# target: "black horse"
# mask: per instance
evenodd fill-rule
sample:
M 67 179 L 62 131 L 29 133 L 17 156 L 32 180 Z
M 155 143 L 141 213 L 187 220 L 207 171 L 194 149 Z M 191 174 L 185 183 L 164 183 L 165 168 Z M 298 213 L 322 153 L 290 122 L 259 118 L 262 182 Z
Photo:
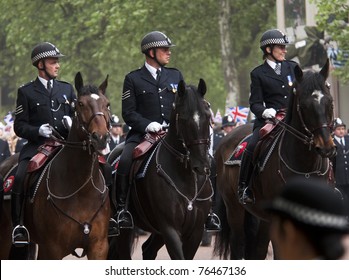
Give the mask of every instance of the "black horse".
M 225 219 L 222 219 L 223 229 L 216 238 L 215 253 L 222 258 L 241 259 L 265 259 L 269 242 L 269 227 L 268 216 L 260 205 L 265 200 L 270 200 L 280 193 L 282 184 L 291 176 L 320 177 L 326 180 L 330 179 L 331 168 L 329 158 L 335 155 L 335 145 L 331 136 L 333 120 L 333 100 L 326 81 L 329 71 L 329 61 L 325 65 L 320 72 L 308 71 L 303 72 L 298 66 L 295 70 L 296 81 L 294 85 L 293 96 L 284 121 L 277 121 L 278 125 L 274 128 L 280 132 L 274 136 L 275 140 L 271 149 L 265 152 L 264 160 L 255 164 L 254 174 L 252 176 L 251 184 L 256 200 L 255 204 L 242 207 L 238 201 L 237 190 L 240 166 L 226 164 L 233 150 L 237 151 L 244 146 L 242 140 L 253 131 L 251 124 L 238 127 L 230 134 L 222 139 L 216 152 L 217 172 L 217 189 L 222 194 Z M 274 251 L 277 255 L 277 247 Z
M 145 168 L 134 177 L 130 193 L 130 209 L 134 216 L 135 224 L 145 230 L 152 233 L 142 247 L 144 259 L 155 259 L 160 248 L 165 244 L 171 259 L 193 259 L 198 248 L 203 234 L 205 220 L 209 212 L 213 190 L 209 179 L 210 165 L 208 153 L 209 139 L 210 111 L 208 102 L 204 98 L 206 91 L 206 85 L 204 81 L 200 80 L 198 87 L 188 86 L 182 81 L 178 84 L 178 91 L 171 116 L 168 132 L 151 152 L 151 156 L 145 159 Z M 134 240 L 127 230 L 121 230 L 120 236 L 112 239 L 110 247 L 109 258 L 131 259 L 131 244 Z

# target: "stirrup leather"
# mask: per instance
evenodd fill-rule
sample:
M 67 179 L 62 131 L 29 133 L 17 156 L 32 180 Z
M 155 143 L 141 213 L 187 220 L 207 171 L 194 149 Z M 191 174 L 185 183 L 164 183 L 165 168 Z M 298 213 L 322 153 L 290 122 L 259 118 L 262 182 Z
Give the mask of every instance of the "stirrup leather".
M 29 232 L 25 226 L 23 225 L 18 225 L 13 229 L 12 234 L 12 244 L 19 246 L 22 246 L 29 245 L 30 241 L 30 236 Z M 15 232 L 17 232 L 22 233 L 25 238 L 25 240 L 15 240 Z

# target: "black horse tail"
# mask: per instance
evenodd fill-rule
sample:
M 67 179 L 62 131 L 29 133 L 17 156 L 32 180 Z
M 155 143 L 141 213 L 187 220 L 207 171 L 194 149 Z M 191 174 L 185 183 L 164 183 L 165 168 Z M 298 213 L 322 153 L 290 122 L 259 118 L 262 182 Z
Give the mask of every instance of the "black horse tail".
M 230 255 L 231 249 L 230 245 L 231 237 L 231 230 L 229 225 L 228 222 L 226 211 L 226 207 L 224 203 L 223 199 L 221 195 L 216 195 L 216 208 L 217 214 L 220 218 L 221 222 L 221 226 L 222 228 L 220 232 L 216 233 L 214 247 L 213 251 L 213 255 L 217 256 L 221 259 L 230 259 Z

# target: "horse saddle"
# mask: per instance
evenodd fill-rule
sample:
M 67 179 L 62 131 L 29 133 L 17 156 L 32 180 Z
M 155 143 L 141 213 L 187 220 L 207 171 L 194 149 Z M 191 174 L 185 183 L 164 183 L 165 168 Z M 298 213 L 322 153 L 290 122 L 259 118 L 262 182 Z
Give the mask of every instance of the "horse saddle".
M 38 170 L 45 165 L 46 162 L 50 159 L 52 159 L 55 154 L 62 148 L 62 144 L 53 140 L 48 140 L 42 145 L 38 148 L 38 153 L 32 157 L 32 158 L 29 162 L 27 170 L 29 172 L 33 172 Z
M 149 163 L 152 158 L 161 139 L 166 135 L 166 131 L 161 131 L 158 133 L 147 133 L 144 137 L 143 141 L 134 149 L 133 154 L 133 158 L 134 160 L 131 172 L 130 174 L 131 178 L 135 178 L 137 179 L 144 178 L 145 174 L 146 174 Z
M 258 142 L 254 151 L 253 160 L 255 163 L 259 163 L 260 170 L 262 169 L 267 161 L 277 141 L 283 130 L 283 128 L 277 123 L 279 122 L 274 122 L 270 121 L 261 128 L 259 132 L 259 136 L 260 140 Z M 240 142 L 234 150 L 229 158 L 225 163 L 227 165 L 241 165 L 241 161 L 243 152 L 246 148 L 253 134 L 250 134 L 240 141 Z M 277 114 L 275 118 L 280 121 L 284 119 L 286 114 L 285 110 L 280 110 Z
M 144 155 L 167 134 L 166 133 L 165 131 L 161 131 L 157 133 L 146 133 L 144 137 L 140 144 L 136 146 L 133 152 L 133 159 L 136 159 Z

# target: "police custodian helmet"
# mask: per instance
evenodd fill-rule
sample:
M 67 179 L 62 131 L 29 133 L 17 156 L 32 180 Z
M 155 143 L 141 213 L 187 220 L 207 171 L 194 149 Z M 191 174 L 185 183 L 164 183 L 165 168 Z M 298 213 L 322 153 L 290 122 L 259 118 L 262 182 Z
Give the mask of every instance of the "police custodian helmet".
M 260 48 L 264 51 L 267 46 L 272 45 L 285 45 L 289 43 L 289 41 L 286 35 L 278 29 L 270 29 L 263 33 L 263 34 L 260 40 Z
M 61 53 L 60 52 L 56 46 L 51 43 L 47 42 L 43 42 L 35 46 L 32 51 L 31 55 L 32 65 L 34 65 L 36 67 L 41 59 L 47 58 L 50 57 L 57 58 L 65 56 Z
M 152 31 L 144 36 L 141 42 L 141 49 L 142 53 L 146 53 L 149 50 L 153 48 L 166 47 L 171 47 L 175 46 L 171 41 L 164 33 L 157 31 Z

